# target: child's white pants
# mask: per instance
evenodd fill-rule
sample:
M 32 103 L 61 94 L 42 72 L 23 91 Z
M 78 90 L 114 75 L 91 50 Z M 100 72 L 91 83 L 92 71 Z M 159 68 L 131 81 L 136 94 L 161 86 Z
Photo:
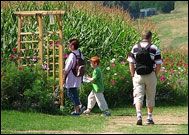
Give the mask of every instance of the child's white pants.
M 94 93 L 96 92 L 91 91 L 88 97 L 88 104 L 87 108 L 92 109 L 95 105 L 97 101 L 97 103 L 101 111 L 103 111 L 108 110 L 108 106 L 106 100 L 105 100 L 103 92 L 99 93 Z

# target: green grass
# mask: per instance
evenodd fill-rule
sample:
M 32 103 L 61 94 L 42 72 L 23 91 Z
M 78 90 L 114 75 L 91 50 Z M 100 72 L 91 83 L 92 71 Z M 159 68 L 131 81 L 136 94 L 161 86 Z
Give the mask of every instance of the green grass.
M 70 131 L 91 132 L 97 132 L 104 128 L 103 126 L 106 121 L 107 120 L 103 117 L 100 117 L 96 115 L 94 115 L 90 117 L 83 116 L 79 117 L 63 116 L 48 115 L 46 114 L 26 112 L 10 111 L 1 111 L 1 130 L 5 131 L 28 130 L 63 130 Z
M 183 44 L 187 41 L 188 41 L 188 36 L 183 36 L 179 37 L 180 36 L 176 37 L 172 40 L 171 45 L 170 47 L 174 47 L 172 48 L 179 47 L 176 45 Z
M 167 14 L 159 14 L 148 18 L 157 25 L 156 26 L 160 40 L 160 44 L 161 48 L 172 48 L 174 49 L 179 48 L 179 49 L 181 48 L 187 52 L 188 48 L 188 2 L 184 1 L 176 1 L 175 8 L 171 13 Z
M 184 106 L 159 106 L 161 105 L 157 106 L 154 109 L 153 114 L 156 115 L 166 115 L 168 113 L 172 115 L 173 116 L 182 116 L 186 115 L 187 112 L 188 114 L 188 107 Z M 112 115 L 117 116 L 135 116 L 135 108 L 133 105 L 132 107 L 118 108 L 113 108 L 112 111 Z M 143 107 L 142 109 L 143 115 L 147 115 L 146 108 L 147 107 Z M 180 111 L 177 111 L 178 110 Z
M 147 133 L 147 134 L 154 133 L 160 133 L 164 134 L 169 133 L 167 134 L 173 133 L 184 134 L 188 133 L 188 123 L 184 122 L 176 123 L 180 119 L 187 118 L 188 114 L 188 106 L 173 106 L 155 107 L 153 115 L 157 117 L 156 118 L 155 125 L 151 126 L 146 125 L 138 126 L 135 123 L 136 118 L 135 109 L 132 105 L 132 107 L 114 108 L 111 108 L 112 116 L 107 118 L 100 116 L 99 110 L 95 109 L 92 114 L 88 116 L 82 115 L 78 117 L 55 115 L 42 114 L 42 113 L 23 112 L 6 110 L 1 111 L 1 133 L 17 133 L 20 131 L 26 131 L 31 130 L 33 131 L 38 130 L 37 134 L 38 133 L 43 133 L 44 130 L 53 131 L 65 131 L 81 133 L 104 133 L 108 132 L 113 133 L 117 132 L 126 133 L 134 133 L 138 134 Z M 172 122 L 166 123 L 166 119 L 164 124 L 159 122 L 158 125 L 158 118 L 160 119 L 166 115 L 169 117 L 173 118 Z M 146 115 L 146 106 L 142 110 L 144 118 Z M 128 117 L 132 117 L 133 121 L 127 120 Z M 114 127 L 110 127 L 112 122 Z M 120 118 L 127 119 L 122 121 Z M 35 132 L 30 132 L 33 133 Z

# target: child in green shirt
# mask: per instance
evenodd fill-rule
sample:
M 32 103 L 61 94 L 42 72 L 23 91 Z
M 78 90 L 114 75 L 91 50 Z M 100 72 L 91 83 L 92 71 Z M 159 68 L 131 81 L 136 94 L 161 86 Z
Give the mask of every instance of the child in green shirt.
M 103 95 L 104 90 L 104 86 L 103 82 L 102 73 L 99 67 L 100 60 L 99 57 L 95 56 L 90 59 L 90 61 L 91 67 L 94 68 L 92 75 L 92 77 L 86 77 L 86 79 L 90 81 L 91 82 L 92 82 L 93 89 L 90 93 L 88 97 L 88 101 L 87 110 L 86 110 L 82 113 L 87 114 L 89 114 L 94 106 L 95 106 L 96 103 L 96 101 L 100 109 L 103 113 L 104 116 L 109 116 L 112 114 L 109 111 L 107 103 L 104 97 L 104 93 Z

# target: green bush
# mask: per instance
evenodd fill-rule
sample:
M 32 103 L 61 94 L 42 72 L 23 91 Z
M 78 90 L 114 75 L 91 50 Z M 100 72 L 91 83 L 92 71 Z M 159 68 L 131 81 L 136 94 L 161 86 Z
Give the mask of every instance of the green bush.
M 39 65 L 32 67 L 17 67 L 17 65 L 13 62 L 11 61 L 7 63 L 8 64 L 2 66 L 1 73 L 2 73 L 1 80 L 1 101 L 2 109 L 8 109 L 29 110 L 34 110 L 42 112 L 56 112 L 57 107 L 54 104 L 54 99 L 52 85 L 53 87 L 53 80 L 51 79 L 47 79 L 47 77 L 46 73 Z
M 188 62 L 188 57 L 183 54 L 177 53 L 177 51 L 171 52 L 173 51 L 164 51 L 163 54 L 164 52 L 163 62 L 158 79 L 157 92 L 157 101 L 162 104 L 164 103 L 175 104 L 187 104 L 188 102 L 188 65 L 187 60 Z
M 21 67 L 18 68 L 16 64 L 14 62 L 10 61 L 9 60 L 5 66 L 4 64 L 1 70 L 2 75 L 1 78 L 1 92 L 2 108 L 6 107 L 10 108 L 13 107 L 20 108 L 23 101 L 23 94 L 25 89 L 30 88 L 32 87 L 33 81 L 36 75 L 32 73 L 28 67 L 25 68 Z M 8 105 L 9 106 L 4 106 L 4 104 Z
M 132 81 L 130 75 L 128 63 L 125 59 L 126 58 L 119 56 L 121 57 L 111 59 L 111 60 L 106 62 L 105 66 L 103 68 L 104 77 L 105 89 L 106 87 L 105 95 L 107 98 L 107 102 L 110 104 L 108 105 L 114 107 L 126 104 L 130 104 L 132 100 Z
M 49 112 L 53 112 L 54 103 L 53 90 L 52 88 L 53 84 L 53 80 L 48 80 L 47 75 L 44 70 L 40 67 L 35 67 L 34 71 L 33 72 L 36 76 L 33 82 L 31 89 L 25 89 L 24 94 L 25 98 L 25 103 L 26 108 L 30 107 L 29 108 L 44 112 L 44 111 Z

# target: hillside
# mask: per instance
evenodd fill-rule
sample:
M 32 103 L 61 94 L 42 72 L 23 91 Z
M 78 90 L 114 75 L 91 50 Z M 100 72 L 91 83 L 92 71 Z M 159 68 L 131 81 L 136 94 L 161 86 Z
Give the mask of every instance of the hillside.
M 163 48 L 174 49 L 179 49 L 184 50 L 185 53 L 188 54 L 188 2 L 186 1 L 177 1 L 175 5 L 175 10 L 174 10 L 169 14 L 161 14 L 153 16 L 148 18 L 149 19 L 156 24 L 156 26 L 160 39 L 160 45 L 163 50 Z

